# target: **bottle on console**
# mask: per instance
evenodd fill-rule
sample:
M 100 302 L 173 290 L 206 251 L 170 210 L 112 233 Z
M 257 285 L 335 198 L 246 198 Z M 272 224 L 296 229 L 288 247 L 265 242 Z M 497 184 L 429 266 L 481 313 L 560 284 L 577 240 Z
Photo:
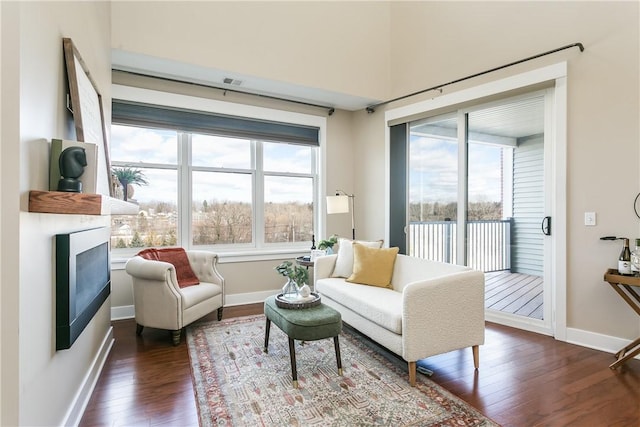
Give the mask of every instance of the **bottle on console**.
M 632 275 L 631 264 L 631 253 L 629 247 L 629 238 L 622 238 L 624 242 L 623 248 L 618 259 L 618 270 L 619 274 L 624 275 Z
M 635 241 L 635 245 L 634 249 L 631 253 L 631 270 L 633 275 L 636 276 L 640 276 L 640 239 L 636 237 Z

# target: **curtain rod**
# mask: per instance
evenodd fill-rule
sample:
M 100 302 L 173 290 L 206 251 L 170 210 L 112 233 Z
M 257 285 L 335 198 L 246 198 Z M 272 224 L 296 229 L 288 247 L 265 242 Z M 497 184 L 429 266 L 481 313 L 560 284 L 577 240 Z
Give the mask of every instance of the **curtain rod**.
M 328 106 L 316 104 L 295 100 L 278 97 L 270 95 L 248 92 L 239 90 L 200 83 L 171 78 L 140 73 L 126 70 L 112 69 L 114 71 L 125 73 L 136 76 L 147 77 L 153 78 L 176 83 L 180 83 L 220 90 L 224 92 L 224 93 L 229 92 L 265 98 L 268 99 L 293 103 L 327 110 L 329 116 L 333 115 L 335 108 Z
M 375 112 L 375 109 L 381 106 L 400 100 L 420 94 L 433 90 L 440 90 L 441 93 L 443 87 L 457 83 L 509 67 L 538 58 L 567 49 L 575 47 L 579 48 L 581 52 L 585 49 L 582 43 L 578 42 L 558 48 L 507 64 L 474 74 L 448 82 L 402 96 L 366 107 L 366 111 L 370 114 Z

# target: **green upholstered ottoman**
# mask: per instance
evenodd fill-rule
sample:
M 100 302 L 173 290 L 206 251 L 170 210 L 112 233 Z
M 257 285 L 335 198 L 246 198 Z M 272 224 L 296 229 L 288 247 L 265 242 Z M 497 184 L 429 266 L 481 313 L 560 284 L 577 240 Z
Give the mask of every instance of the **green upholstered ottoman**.
M 293 385 L 298 389 L 297 372 L 295 353 L 295 340 L 312 341 L 333 337 L 339 376 L 342 375 L 342 368 L 338 337 L 342 327 L 341 314 L 334 309 L 322 304 L 313 307 L 301 309 L 288 309 L 277 307 L 274 295 L 265 300 L 264 311 L 266 318 L 265 339 L 264 352 L 268 353 L 269 334 L 271 322 L 275 323 L 289 337 L 289 345 Z

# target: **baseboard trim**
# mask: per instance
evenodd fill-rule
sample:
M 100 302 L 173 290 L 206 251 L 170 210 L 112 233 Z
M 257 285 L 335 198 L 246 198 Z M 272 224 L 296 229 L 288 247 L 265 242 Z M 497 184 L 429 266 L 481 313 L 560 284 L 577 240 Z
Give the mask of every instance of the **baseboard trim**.
M 588 348 L 614 354 L 632 342 L 631 340 L 621 338 L 573 328 L 566 328 L 566 342 Z M 550 331 L 542 325 L 542 321 L 534 319 L 525 319 L 522 321 L 513 320 L 511 316 L 493 312 L 488 312 L 484 314 L 486 321 L 500 324 L 545 335 L 553 335 Z M 634 358 L 640 359 L 640 354 Z
M 233 306 L 258 303 L 263 303 L 265 299 L 280 292 L 281 292 L 280 288 L 275 290 L 271 290 L 255 292 L 244 293 L 238 294 L 227 294 L 225 297 L 225 306 Z
M 111 308 L 111 321 L 117 320 L 130 319 L 135 317 L 134 305 L 130 305 L 128 306 L 120 306 Z
M 630 344 L 632 340 L 625 339 L 588 331 L 572 328 L 567 328 L 567 338 L 566 342 L 601 351 L 613 354 L 617 353 L 621 349 Z M 636 355 L 635 359 L 640 359 L 640 355 Z
M 78 426 L 91 397 L 100 375 L 106 362 L 108 356 L 114 344 L 113 329 L 114 328 L 110 327 L 104 337 L 99 350 L 93 360 L 90 368 L 86 374 L 81 385 L 76 393 L 66 414 L 65 415 L 63 425 L 68 426 Z

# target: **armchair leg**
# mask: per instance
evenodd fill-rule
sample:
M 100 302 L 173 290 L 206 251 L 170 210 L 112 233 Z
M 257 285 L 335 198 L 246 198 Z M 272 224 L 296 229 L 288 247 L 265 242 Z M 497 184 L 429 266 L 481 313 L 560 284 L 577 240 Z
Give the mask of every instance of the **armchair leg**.
M 222 320 L 223 314 L 223 307 L 219 307 L 217 311 L 217 320 L 220 321 Z
M 474 366 L 476 370 L 479 369 L 479 345 L 474 345 L 476 346 L 472 346 L 473 357 L 474 361 Z
M 136 324 L 136 335 L 139 336 L 141 335 L 144 328 L 144 326 L 139 324 Z
M 177 330 L 171 331 L 173 344 L 175 346 L 179 345 L 180 341 L 181 331 L 181 329 Z

